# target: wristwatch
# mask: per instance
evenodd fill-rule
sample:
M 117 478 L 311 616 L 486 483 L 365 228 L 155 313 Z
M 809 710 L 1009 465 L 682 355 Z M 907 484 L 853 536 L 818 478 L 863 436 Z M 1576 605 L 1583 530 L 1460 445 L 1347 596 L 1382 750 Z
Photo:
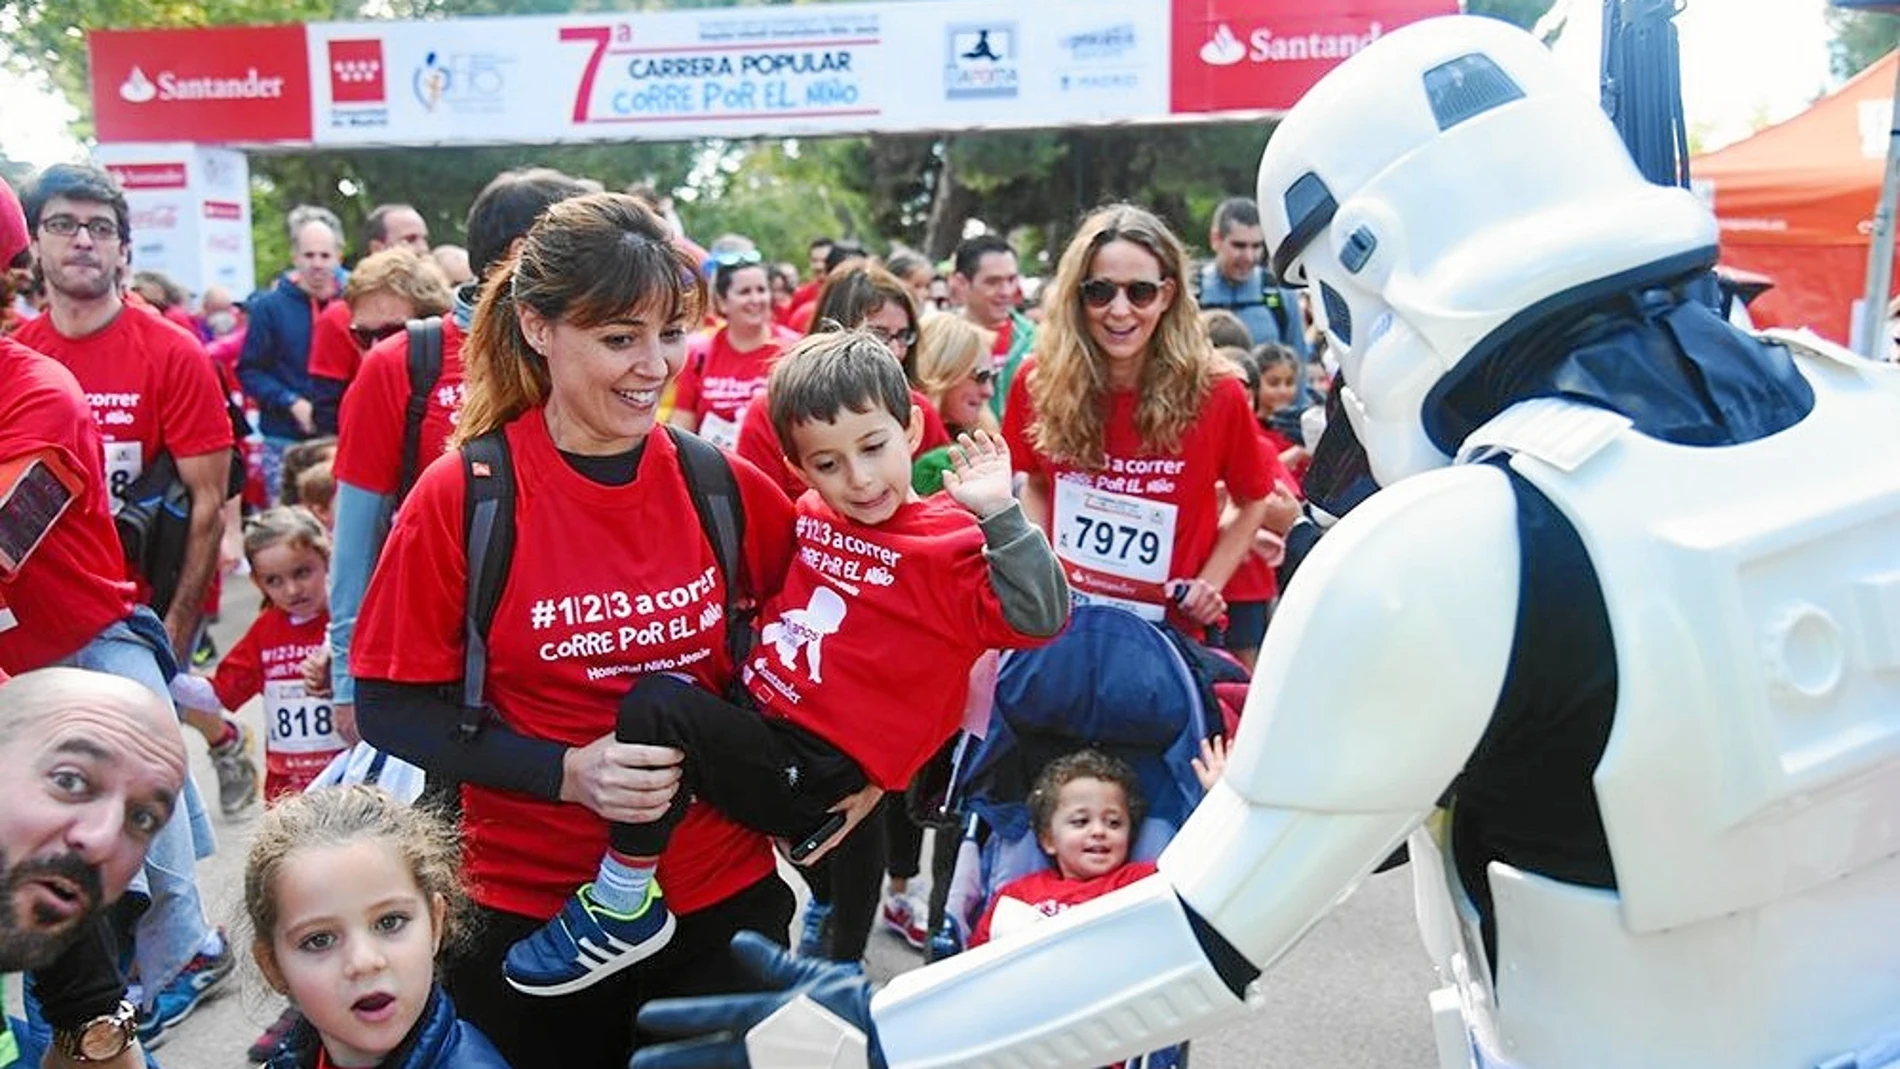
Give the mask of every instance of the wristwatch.
M 117 1057 L 131 1045 L 137 1035 L 135 1006 L 122 999 L 113 1012 L 95 1017 L 74 1029 L 61 1029 L 54 1032 L 54 1047 L 59 1053 L 79 1063 L 104 1062 Z

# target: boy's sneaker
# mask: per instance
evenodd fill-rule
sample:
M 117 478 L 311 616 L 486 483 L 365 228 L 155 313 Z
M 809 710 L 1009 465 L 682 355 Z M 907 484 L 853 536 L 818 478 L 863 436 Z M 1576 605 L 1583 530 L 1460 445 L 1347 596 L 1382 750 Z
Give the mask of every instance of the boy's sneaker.
M 929 934 L 925 927 L 926 911 L 920 902 L 906 894 L 886 893 L 882 902 L 880 917 L 882 924 L 904 939 L 912 948 L 922 950 L 926 947 Z
M 268 1062 L 290 1038 L 297 1026 L 304 1018 L 295 1007 L 287 1007 L 279 1016 L 247 1050 L 247 1056 L 252 1065 Z
M 650 881 L 641 909 L 630 915 L 617 914 L 593 902 L 590 883 L 571 896 L 559 914 L 534 933 L 512 945 L 504 961 L 504 977 L 517 990 L 533 996 L 558 996 L 582 990 L 655 954 L 669 942 L 675 930 L 675 920 L 666 906 L 657 881 Z
M 236 734 L 226 743 L 211 747 L 210 754 L 218 782 L 220 808 L 226 818 L 237 817 L 256 801 L 258 790 L 258 770 L 250 755 L 251 732 L 241 721 L 229 721 L 236 729 Z
M 214 987 L 228 977 L 233 970 L 236 960 L 230 941 L 220 927 L 221 952 L 215 956 L 200 952 L 190 961 L 182 972 L 157 995 L 150 1010 L 140 1009 L 137 1016 L 138 1039 L 146 1050 L 153 1050 L 164 1041 L 170 1029 L 184 1020 L 201 1004 Z

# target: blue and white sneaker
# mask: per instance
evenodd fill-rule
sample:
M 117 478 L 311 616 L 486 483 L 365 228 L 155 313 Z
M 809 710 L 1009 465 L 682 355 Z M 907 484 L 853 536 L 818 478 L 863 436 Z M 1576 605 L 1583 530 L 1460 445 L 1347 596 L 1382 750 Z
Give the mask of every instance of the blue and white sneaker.
M 667 908 L 657 881 L 651 881 L 639 910 L 631 915 L 615 914 L 593 901 L 590 883 L 572 895 L 558 914 L 536 932 L 511 946 L 504 963 L 504 975 L 509 985 L 527 995 L 550 997 L 582 990 L 657 953 L 669 943 L 677 923 Z
M 221 951 L 213 956 L 201 948 L 177 977 L 157 994 L 150 1009 L 140 1008 L 136 1017 L 137 1032 L 141 1046 L 147 1050 L 157 1049 L 168 1037 L 169 1031 L 193 1013 L 222 981 L 232 973 L 237 960 L 221 926 L 218 930 Z

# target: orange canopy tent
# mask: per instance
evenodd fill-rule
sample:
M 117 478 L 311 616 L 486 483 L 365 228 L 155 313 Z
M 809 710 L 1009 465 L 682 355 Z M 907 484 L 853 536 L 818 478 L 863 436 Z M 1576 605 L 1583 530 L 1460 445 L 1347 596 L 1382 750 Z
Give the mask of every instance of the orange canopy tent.
M 1723 264 L 1772 276 L 1776 285 L 1749 306 L 1757 324 L 1808 328 L 1844 344 L 1848 342 L 1854 302 L 1864 296 L 1872 221 L 1882 183 L 1899 51 L 1895 51 L 1795 117 L 1720 150 L 1693 158 L 1690 171 L 1698 190 L 1712 190 L 1720 227 Z

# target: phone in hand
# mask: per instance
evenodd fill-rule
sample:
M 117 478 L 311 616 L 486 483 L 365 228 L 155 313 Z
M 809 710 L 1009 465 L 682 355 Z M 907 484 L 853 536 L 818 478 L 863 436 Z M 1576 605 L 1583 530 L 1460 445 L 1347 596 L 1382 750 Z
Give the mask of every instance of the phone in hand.
M 821 824 L 804 839 L 791 849 L 790 857 L 793 862 L 802 862 L 840 830 L 846 822 L 846 815 L 842 812 L 831 812 Z

